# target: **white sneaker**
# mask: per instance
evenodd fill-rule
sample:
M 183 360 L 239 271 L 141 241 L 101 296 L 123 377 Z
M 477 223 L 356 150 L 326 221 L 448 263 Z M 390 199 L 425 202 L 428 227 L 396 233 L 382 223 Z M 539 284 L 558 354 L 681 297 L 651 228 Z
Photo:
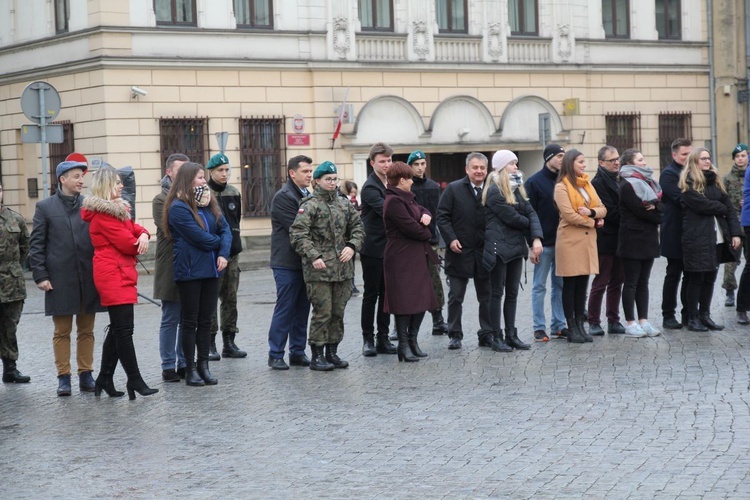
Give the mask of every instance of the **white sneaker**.
M 661 331 L 659 330 L 648 322 L 646 322 L 639 325 L 643 331 L 647 334 L 648 337 L 656 337 L 661 335 Z
M 635 324 L 625 326 L 625 335 L 632 338 L 640 338 L 645 337 L 648 335 L 644 329 L 637 323 L 633 323 Z

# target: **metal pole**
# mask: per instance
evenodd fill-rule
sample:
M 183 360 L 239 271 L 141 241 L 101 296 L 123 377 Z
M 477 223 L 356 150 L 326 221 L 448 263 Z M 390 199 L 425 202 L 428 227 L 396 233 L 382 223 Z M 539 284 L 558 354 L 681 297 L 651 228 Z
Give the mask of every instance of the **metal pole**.
M 709 89 L 710 99 L 709 103 L 710 111 L 711 157 L 717 159 L 716 152 L 717 148 L 716 111 L 716 92 L 714 60 L 714 55 L 715 45 L 713 35 L 714 31 L 713 20 L 713 0 L 708 0 L 707 11 L 709 50 Z
M 42 196 L 44 200 L 48 195 L 49 189 L 47 148 L 46 123 L 47 115 L 45 101 L 45 93 L 46 89 L 44 85 L 40 84 L 38 88 L 40 105 L 40 120 L 41 142 L 42 173 L 43 177 L 43 192 Z

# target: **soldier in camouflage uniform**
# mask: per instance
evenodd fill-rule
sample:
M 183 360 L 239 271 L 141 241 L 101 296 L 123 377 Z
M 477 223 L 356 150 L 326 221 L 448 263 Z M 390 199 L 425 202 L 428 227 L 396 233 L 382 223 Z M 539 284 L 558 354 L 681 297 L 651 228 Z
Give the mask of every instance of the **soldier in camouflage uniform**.
M 734 163 L 729 173 L 723 178 L 723 182 L 733 204 L 739 214 L 742 212 L 744 181 L 746 171 L 748 164 L 748 146 L 744 144 L 740 143 L 732 150 L 732 156 Z M 724 264 L 724 276 L 722 286 L 726 291 L 726 297 L 725 306 L 730 307 L 735 306 L 735 291 L 738 287 L 735 275 L 739 262 L 730 262 Z M 748 257 L 746 252 L 745 256 L 746 262 Z
M 29 233 L 23 217 L 2 204 L 3 192 L 0 184 L 0 355 L 4 367 L 2 378 L 3 383 L 26 383 L 30 381 L 30 377 L 22 375 L 16 368 L 16 361 L 18 357 L 18 348 L 16 334 L 18 324 L 20 320 L 26 296 L 26 291 L 22 265 L 28 254 L 29 248 Z
M 329 371 L 335 368 L 346 368 L 349 364 L 337 356 L 337 348 L 344 335 L 344 311 L 351 294 L 351 280 L 354 272 L 353 259 L 355 253 L 362 245 L 364 238 L 364 227 L 358 212 L 347 199 L 338 195 L 337 169 L 333 163 L 325 161 L 312 173 L 317 182 L 313 195 L 302 200 L 297 216 L 290 229 L 290 240 L 295 251 L 301 256 L 304 279 L 312 310 L 308 339 L 313 355 L 310 368 L 317 371 Z

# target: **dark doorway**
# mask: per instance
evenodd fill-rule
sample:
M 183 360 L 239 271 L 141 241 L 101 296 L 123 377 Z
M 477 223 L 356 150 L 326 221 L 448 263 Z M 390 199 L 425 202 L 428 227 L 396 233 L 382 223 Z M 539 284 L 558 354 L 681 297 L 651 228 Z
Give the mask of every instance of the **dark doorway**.
M 427 159 L 427 168 L 426 172 L 428 177 L 437 182 L 443 189 L 452 181 L 462 178 L 465 174 L 466 158 L 470 151 L 465 152 L 447 153 L 426 153 Z M 409 154 L 399 154 L 393 154 L 393 161 L 401 161 L 405 162 L 408 158 Z M 483 154 L 490 160 L 492 153 L 484 151 Z M 368 163 L 368 175 L 372 170 Z

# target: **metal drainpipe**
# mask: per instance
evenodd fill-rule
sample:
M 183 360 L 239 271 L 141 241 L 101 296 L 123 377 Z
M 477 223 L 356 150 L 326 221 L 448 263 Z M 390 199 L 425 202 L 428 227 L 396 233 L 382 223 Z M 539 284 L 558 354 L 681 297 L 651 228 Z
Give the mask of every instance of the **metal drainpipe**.
M 713 158 L 717 158 L 716 153 L 716 142 L 717 138 L 716 125 L 716 92 L 715 85 L 714 62 L 714 57 L 713 53 L 714 49 L 713 26 L 713 0 L 708 0 L 707 10 L 708 22 L 709 57 L 709 68 L 710 116 L 711 138 L 711 154 Z

